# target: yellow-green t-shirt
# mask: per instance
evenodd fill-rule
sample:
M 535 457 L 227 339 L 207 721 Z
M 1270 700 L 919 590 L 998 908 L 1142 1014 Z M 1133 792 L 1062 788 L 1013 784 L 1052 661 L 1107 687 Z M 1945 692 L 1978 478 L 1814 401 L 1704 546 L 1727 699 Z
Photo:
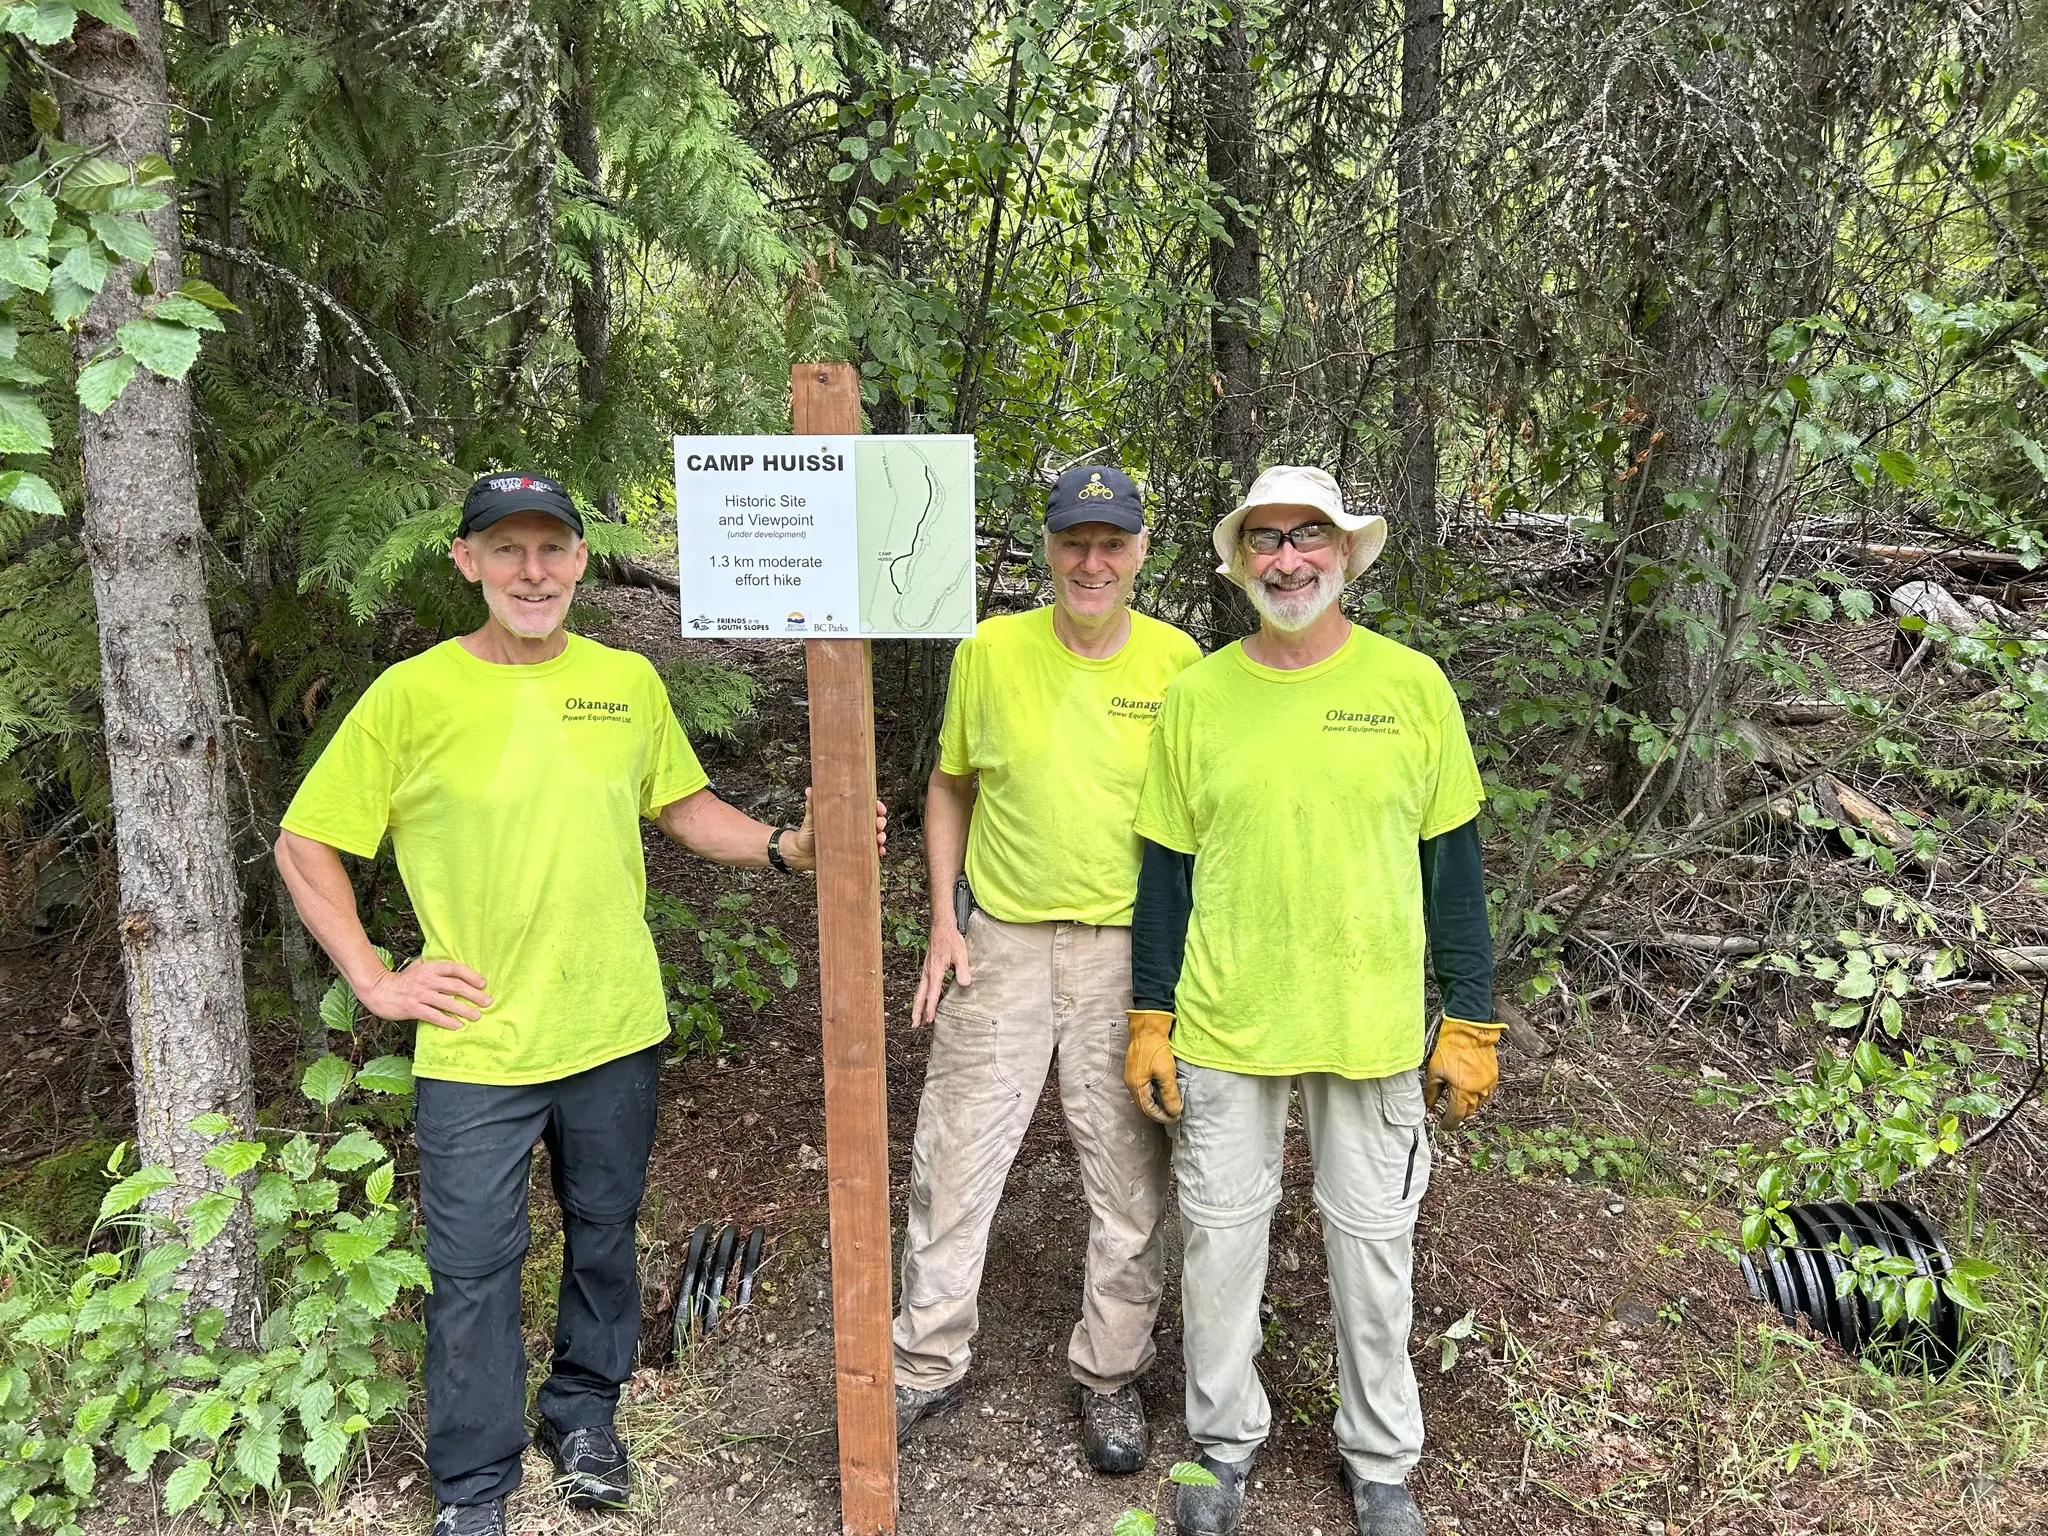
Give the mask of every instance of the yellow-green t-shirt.
M 1176 999 L 1175 1054 L 1200 1066 L 1251 1074 L 1335 1073 L 1352 1079 L 1393 1075 L 1420 1063 L 1424 1034 L 1424 927 L 1418 841 L 1454 829 L 1476 814 L 1483 792 L 1454 690 L 1433 660 L 1385 638 L 1355 627 L 1338 653 L 1293 672 L 1262 667 L 1234 643 L 1181 674 L 1169 689 L 1153 743 L 1136 824 L 1140 836 L 1195 857 L 1192 910 Z
M 1133 612 L 1129 637 L 1113 656 L 1081 658 L 1059 642 L 1049 608 L 984 619 L 955 652 L 941 735 L 941 770 L 979 778 L 964 864 L 978 906 L 1001 921 L 1023 923 L 1063 920 L 1128 927 L 1135 898 L 1140 849 L 1133 825 L 1149 741 L 1169 681 L 1201 657 L 1195 641 L 1173 626 Z
M 656 1043 L 669 1029 L 657 955 L 644 916 L 646 876 L 638 821 L 709 783 L 675 717 L 662 682 L 646 658 L 571 635 L 563 655 L 536 665 L 495 665 L 476 658 L 452 640 L 389 668 L 365 691 L 309 773 L 282 821 L 287 830 L 359 856 L 374 856 L 387 829 L 422 931 L 422 958 L 463 963 L 484 975 L 493 1004 L 458 1032 L 421 1023 L 413 1068 L 419 1076 L 485 1084 L 524 1084 L 562 1078 Z

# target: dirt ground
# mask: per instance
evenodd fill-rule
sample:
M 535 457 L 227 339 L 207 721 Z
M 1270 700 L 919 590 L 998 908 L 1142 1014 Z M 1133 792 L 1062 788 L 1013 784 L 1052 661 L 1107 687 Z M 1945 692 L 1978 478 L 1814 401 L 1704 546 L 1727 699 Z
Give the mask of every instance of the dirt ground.
M 1945 1453 L 1903 1460 L 1886 1445 L 1864 1455 L 1900 1390 L 1749 1300 L 1735 1267 L 1703 1246 L 1683 1203 L 1585 1182 L 1524 1182 L 1472 1167 L 1467 1143 L 1438 1136 L 1436 1170 L 1417 1234 L 1415 1355 L 1430 1443 L 1412 1484 L 1433 1532 L 1477 1536 L 1796 1536 L 1807 1533 L 2048 1532 L 2048 1462 L 2038 1450 L 1963 1435 Z M 667 1068 L 644 1237 L 677 1245 L 702 1220 L 765 1224 L 772 1243 L 753 1305 L 680 1360 L 636 1376 L 620 1418 L 640 1468 L 633 1512 L 577 1516 L 553 1499 L 537 1455 L 512 1509 L 515 1532 L 814 1534 L 838 1531 L 822 1090 L 809 885 L 766 873 L 714 871 L 651 837 L 650 885 L 697 904 L 742 891 L 795 949 L 800 981 L 755 1017 L 730 1007 L 723 1049 Z M 1082 1462 L 1063 1348 L 1077 1308 L 1086 1216 L 1075 1164 L 1049 1087 L 1012 1174 L 992 1240 L 965 1406 L 913 1433 L 901 1450 L 901 1532 L 1105 1536 L 1127 1507 L 1171 1508 L 1164 1473 L 1182 1455 L 1177 1226 L 1169 1230 L 1174 1269 L 1143 1394 L 1155 1430 L 1152 1463 L 1137 1477 L 1103 1479 Z M 36 1157 L 118 1139 L 129 1110 L 118 962 L 86 913 L 75 930 L 0 956 L 0 1024 L 18 1044 L 0 1066 L 0 1203 Z M 1335 1383 L 1322 1252 L 1305 1143 L 1294 1135 L 1273 1234 L 1264 1371 L 1275 1414 L 1243 1527 L 1248 1536 L 1336 1536 L 1351 1529 L 1330 1428 Z M 1689 1116 L 1698 1058 L 1684 1031 L 1659 1040 L 1573 1035 L 1554 1056 L 1507 1053 L 1490 1121 L 1520 1126 L 1679 1123 Z M 795 818 L 806 773 L 801 674 L 795 648 L 761 650 L 765 706 L 732 743 L 704 746 L 719 790 L 763 817 Z M 331 1507 L 299 1494 L 249 1514 L 253 1524 L 341 1533 L 419 1531 L 432 1516 L 414 1421 L 383 1438 Z M 886 938 L 892 1200 L 899 1221 L 928 1037 L 907 1025 L 917 954 Z M 612 591 L 598 637 L 661 654 L 681 649 L 656 594 Z M 921 911 L 915 837 L 898 816 L 885 885 L 886 930 Z M 288 1024 L 257 1033 L 266 1092 L 282 1092 L 293 1044 Z M 93 1517 L 94 1531 L 154 1529 L 160 1522 L 137 1490 Z M 552 1253 L 543 1235 L 529 1260 L 536 1295 L 547 1290 Z M 535 1179 L 536 1233 L 555 1225 L 544 1178 Z M 884 781 L 893 812 L 915 802 L 909 785 Z M 1869 1431 L 1829 1432 L 1844 1405 Z

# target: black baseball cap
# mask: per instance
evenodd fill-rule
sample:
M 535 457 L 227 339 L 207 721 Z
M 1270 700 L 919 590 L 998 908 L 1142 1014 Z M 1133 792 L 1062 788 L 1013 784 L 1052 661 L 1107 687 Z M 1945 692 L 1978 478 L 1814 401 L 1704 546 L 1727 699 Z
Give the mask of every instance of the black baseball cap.
M 584 522 L 564 486 L 551 478 L 523 472 L 506 471 L 480 477 L 466 492 L 457 538 L 488 527 L 507 516 L 526 511 L 544 512 L 563 521 L 580 537 L 585 536 Z
M 1136 484 L 1121 469 L 1103 465 L 1078 465 L 1061 472 L 1050 494 L 1044 525 L 1047 532 L 1056 532 L 1086 522 L 1101 522 L 1134 533 L 1144 530 L 1143 503 Z

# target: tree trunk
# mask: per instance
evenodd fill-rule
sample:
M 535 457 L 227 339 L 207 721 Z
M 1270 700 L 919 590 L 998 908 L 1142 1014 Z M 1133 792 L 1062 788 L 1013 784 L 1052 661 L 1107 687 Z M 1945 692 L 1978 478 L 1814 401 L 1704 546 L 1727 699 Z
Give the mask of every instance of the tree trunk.
M 1396 527 L 1413 528 L 1418 553 L 1437 542 L 1438 463 L 1433 382 L 1441 271 L 1439 162 L 1438 143 L 1444 24 L 1444 0 L 1404 0 L 1397 163 L 1396 264 L 1394 303 L 1395 360 L 1391 423 L 1396 443 L 1390 501 Z
M 197 1116 L 218 1112 L 247 1132 L 254 1124 L 236 878 L 228 817 L 217 656 L 209 620 L 188 386 L 141 371 L 105 415 L 80 414 L 85 506 L 83 533 L 98 613 L 104 724 L 119 871 L 119 921 L 135 1060 L 138 1140 L 143 1158 L 174 1171 L 173 1211 L 222 1183 L 200 1160 L 210 1142 L 189 1128 Z M 139 39 L 81 15 L 58 82 L 64 136 L 130 162 L 170 151 L 161 0 L 140 0 L 129 7 Z M 260 1273 L 245 1203 L 222 1235 L 188 1262 L 182 1275 L 195 1307 L 220 1307 L 230 1340 L 251 1341 L 261 1304 Z M 108 280 L 78 325 L 73 350 L 81 365 L 143 307 L 125 273 Z M 158 249 L 149 277 L 160 294 L 182 280 L 178 206 L 173 202 L 146 217 Z
M 572 331 L 580 359 L 577 374 L 580 416 L 587 439 L 595 450 L 597 499 L 602 517 L 617 521 L 619 501 L 615 469 L 604 446 L 606 366 L 612 339 L 612 303 L 608 252 L 602 236 L 591 236 L 583 252 L 589 271 L 588 279 L 574 284 L 570 299 Z M 594 65 L 581 11 L 574 11 L 564 25 L 561 45 L 569 77 L 559 107 L 563 153 L 590 189 L 586 195 L 597 196 L 602 183 L 594 99 Z
M 1257 402 L 1260 371 L 1254 329 L 1260 294 L 1259 204 L 1262 194 L 1256 130 L 1255 79 L 1242 10 L 1234 7 L 1226 24 L 1204 41 L 1207 110 L 1204 121 L 1207 176 L 1221 189 L 1221 232 L 1210 240 L 1209 255 L 1213 308 L 1210 329 L 1215 407 L 1212 419 L 1212 455 L 1219 468 L 1213 511 L 1219 520 L 1256 476 L 1261 447 Z M 1219 635 L 1247 629 L 1250 611 L 1238 587 L 1217 575 L 1209 585 L 1210 626 Z
M 1688 822 L 1726 810 L 1727 791 L 1718 750 L 1695 751 L 1703 736 L 1710 744 L 1724 687 L 1721 647 L 1735 613 L 1726 588 L 1712 573 L 1735 579 L 1740 553 L 1729 546 L 1743 492 L 1745 453 L 1720 441 L 1720 425 L 1703 416 L 1704 403 L 1718 391 L 1736 388 L 1741 373 L 1739 316 L 1731 304 L 1712 295 L 1673 292 L 1648 335 L 1659 372 L 1651 411 L 1638 440 L 1646 451 L 1633 523 L 1640 537 L 1618 544 L 1647 558 L 1659 574 L 1636 614 L 1640 632 L 1620 659 L 1629 681 L 1619 702 L 1661 732 L 1685 734 L 1654 764 L 1642 762 L 1637 742 L 1616 743 L 1612 792 L 1622 804 L 1636 798 L 1639 817 L 1664 807 L 1668 819 Z M 1672 782 L 1638 795 L 1651 776 L 1676 776 Z

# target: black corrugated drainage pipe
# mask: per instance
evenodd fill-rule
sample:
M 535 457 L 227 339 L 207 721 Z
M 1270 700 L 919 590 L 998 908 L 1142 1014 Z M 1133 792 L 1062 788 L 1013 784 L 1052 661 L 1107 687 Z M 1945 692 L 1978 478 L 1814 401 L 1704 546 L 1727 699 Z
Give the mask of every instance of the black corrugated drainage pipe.
M 1753 1299 L 1772 1302 L 1788 1322 L 1802 1316 L 1852 1353 L 1895 1350 L 1932 1370 L 1952 1364 L 1960 1347 L 1961 1311 L 1938 1286 L 1926 1321 L 1905 1319 L 1886 1328 L 1880 1307 L 1853 1288 L 1845 1297 L 1837 1294 L 1837 1278 L 1854 1267 L 1836 1245 L 1846 1235 L 1852 1249 L 1869 1246 L 1912 1263 L 1918 1274 L 1938 1281 L 1949 1273 L 1951 1261 L 1940 1231 L 1928 1214 L 1909 1204 L 1895 1201 L 1865 1201 L 1850 1203 L 1825 1202 L 1791 1207 L 1787 1212 L 1798 1238 L 1790 1247 L 1768 1247 L 1744 1256 L 1740 1264 Z

